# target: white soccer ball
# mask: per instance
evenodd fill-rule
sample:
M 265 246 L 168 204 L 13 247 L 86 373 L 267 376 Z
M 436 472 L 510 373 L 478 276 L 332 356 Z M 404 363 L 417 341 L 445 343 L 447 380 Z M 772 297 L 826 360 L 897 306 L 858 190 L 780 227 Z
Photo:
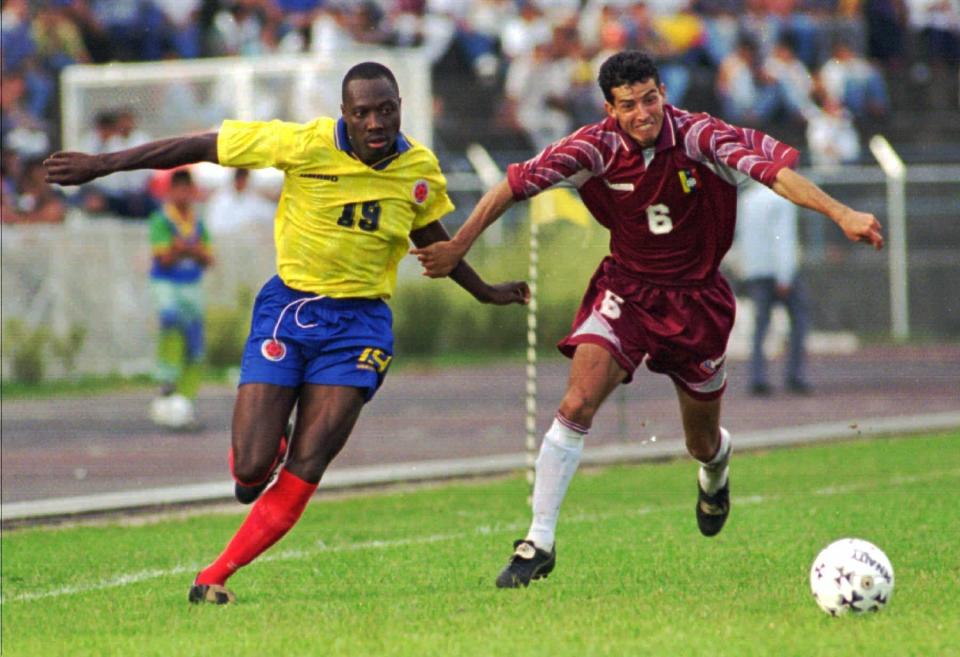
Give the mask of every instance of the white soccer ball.
M 882 550 L 870 542 L 855 538 L 845 538 L 834 542 L 823 549 L 814 560 L 809 574 L 811 590 L 817 603 L 821 609 L 832 616 L 840 616 L 850 612 L 856 613 L 869 611 L 876 612 L 889 602 L 894 586 L 894 572 L 890 561 Z
M 195 412 L 193 402 L 184 396 L 179 394 L 157 397 L 151 402 L 150 411 L 150 418 L 157 425 L 169 428 L 178 429 L 186 428 L 195 422 Z

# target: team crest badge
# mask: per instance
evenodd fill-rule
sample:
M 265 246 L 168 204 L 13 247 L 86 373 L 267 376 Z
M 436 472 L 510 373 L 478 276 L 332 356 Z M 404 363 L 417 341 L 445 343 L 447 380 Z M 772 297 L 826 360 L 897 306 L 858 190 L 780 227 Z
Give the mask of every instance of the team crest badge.
M 263 357 L 270 361 L 275 362 L 281 361 L 285 358 L 287 351 L 285 344 L 278 340 L 272 339 L 266 339 L 261 344 L 261 353 Z
M 413 189 L 413 198 L 417 204 L 421 204 L 425 202 L 429 193 L 429 187 L 426 180 L 420 179 L 415 182 Z
M 698 187 L 698 181 L 696 173 L 694 169 L 683 169 L 678 172 L 682 188 L 685 194 L 688 194 L 696 191 Z

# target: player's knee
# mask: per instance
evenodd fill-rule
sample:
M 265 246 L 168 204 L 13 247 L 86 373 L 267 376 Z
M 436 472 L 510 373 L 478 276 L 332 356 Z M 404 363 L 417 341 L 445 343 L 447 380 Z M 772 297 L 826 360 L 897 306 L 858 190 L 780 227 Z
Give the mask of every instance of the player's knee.
M 303 440 L 296 450 L 292 450 L 287 461 L 287 467 L 293 469 L 298 475 L 308 481 L 319 481 L 328 466 L 341 450 L 346 442 L 346 436 L 325 436 L 325 439 L 313 441 Z
M 231 470 L 231 474 L 236 481 L 244 485 L 256 485 L 261 483 L 269 477 L 271 472 L 272 460 L 264 458 L 259 458 L 255 455 L 234 450 L 232 455 Z
M 302 455 L 292 456 L 288 459 L 285 467 L 299 477 L 306 481 L 315 482 L 319 482 L 333 457 L 320 453 L 311 455 Z
M 716 454 L 720 443 L 720 437 L 719 430 L 714 430 L 688 430 L 686 433 L 686 447 L 690 455 L 695 459 L 702 462 L 710 461 Z
M 560 414 L 572 422 L 585 427 L 589 427 L 592 423 L 592 420 L 600 405 L 596 401 L 582 391 L 577 389 L 572 389 L 567 391 L 561 404 L 559 410 Z

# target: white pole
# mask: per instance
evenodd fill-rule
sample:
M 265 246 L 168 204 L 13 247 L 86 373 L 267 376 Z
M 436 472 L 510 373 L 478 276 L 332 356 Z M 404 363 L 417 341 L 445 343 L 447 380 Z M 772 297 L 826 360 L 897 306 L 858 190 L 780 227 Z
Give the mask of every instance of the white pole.
M 870 139 L 869 146 L 871 151 L 886 175 L 889 244 L 888 253 L 892 335 L 898 341 L 906 341 L 910 335 L 909 318 L 908 275 L 906 225 L 905 190 L 906 167 L 889 142 L 881 135 L 875 135 Z
M 539 245 L 538 236 L 539 226 L 530 216 L 530 227 L 528 282 L 530 293 L 530 299 L 527 312 L 527 344 L 526 389 L 525 441 L 526 457 L 526 476 L 530 489 L 528 502 L 532 504 L 532 493 L 535 476 L 535 462 L 537 451 L 537 353 L 537 290 Z M 488 152 L 481 144 L 473 143 L 466 148 L 466 155 L 485 188 L 489 189 L 499 182 L 503 174 Z
M 530 489 L 530 500 L 532 504 L 532 492 L 535 479 L 535 462 L 537 450 L 537 352 L 537 291 L 539 247 L 538 234 L 539 226 L 531 216 L 530 223 L 528 282 L 530 290 L 530 299 L 527 312 L 526 416 L 525 420 L 526 434 L 525 438 L 526 456 L 526 476 Z

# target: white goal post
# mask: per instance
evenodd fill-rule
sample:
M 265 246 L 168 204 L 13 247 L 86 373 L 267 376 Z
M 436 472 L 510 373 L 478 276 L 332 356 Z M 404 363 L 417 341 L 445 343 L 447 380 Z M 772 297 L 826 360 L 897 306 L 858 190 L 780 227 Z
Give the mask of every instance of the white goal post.
M 115 63 L 103 65 L 77 65 L 66 68 L 61 77 L 62 138 L 64 150 L 76 150 L 82 147 L 85 135 L 91 132 L 95 115 L 104 110 L 129 109 L 136 115 L 137 126 L 153 139 L 213 129 L 224 119 L 308 121 L 319 116 L 339 117 L 342 77 L 351 66 L 362 61 L 377 61 L 389 67 L 397 78 L 403 102 L 403 132 L 432 148 L 433 136 L 433 106 L 429 64 L 420 51 L 412 49 L 358 48 L 339 52 L 334 56 L 314 54 L 272 56 L 257 58 L 219 58 L 141 63 Z

